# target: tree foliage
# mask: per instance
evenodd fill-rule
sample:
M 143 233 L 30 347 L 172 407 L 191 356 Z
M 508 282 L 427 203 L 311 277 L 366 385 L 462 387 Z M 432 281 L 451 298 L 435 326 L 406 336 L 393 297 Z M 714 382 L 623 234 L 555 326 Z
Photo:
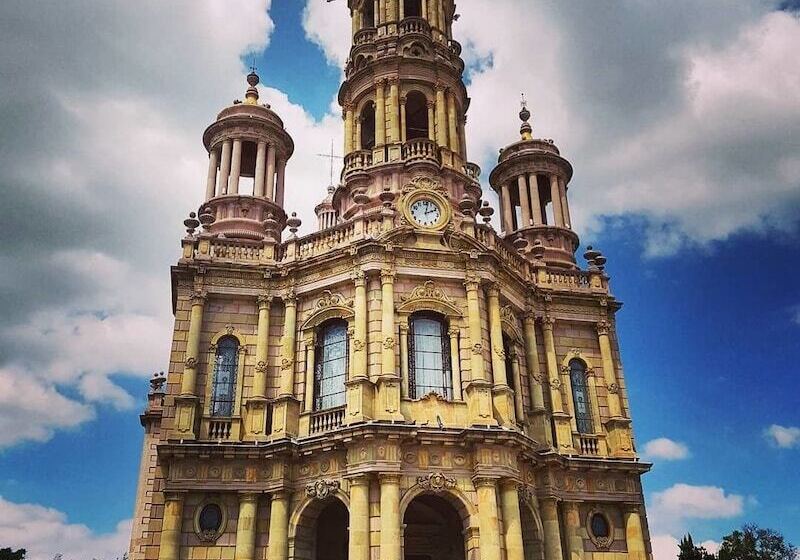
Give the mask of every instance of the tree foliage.
M 680 542 L 678 560 L 714 560 L 715 556 L 707 551 L 704 547 L 694 545 L 691 535 L 687 534 Z
M 0 560 L 24 560 L 27 552 L 25 549 L 18 549 L 15 551 L 10 548 L 0 548 Z
M 797 550 L 792 544 L 787 542 L 781 533 L 771 529 L 763 529 L 753 524 L 746 524 L 740 530 L 736 530 L 724 537 L 718 555 L 718 560 L 795 560 Z

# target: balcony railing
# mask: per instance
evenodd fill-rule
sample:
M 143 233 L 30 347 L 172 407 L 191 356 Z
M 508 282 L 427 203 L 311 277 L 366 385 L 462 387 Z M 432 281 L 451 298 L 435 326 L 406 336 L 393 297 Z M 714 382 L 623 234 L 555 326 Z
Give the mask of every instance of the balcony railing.
M 360 45 L 368 43 L 374 40 L 377 32 L 375 27 L 370 27 L 359 30 L 354 36 L 353 41 L 355 45 Z
M 597 436 L 583 434 L 578 436 L 578 446 L 581 455 L 589 455 L 594 456 L 599 455 L 599 442 Z
M 429 34 L 431 30 L 429 24 L 424 18 L 418 17 L 406 17 L 400 23 L 399 29 L 401 35 L 411 33 L 416 33 Z
M 232 420 L 228 417 L 223 419 L 213 419 L 209 421 L 209 427 L 208 429 L 209 433 L 208 437 L 212 440 L 226 440 L 230 439 L 232 430 Z
M 213 258 L 241 262 L 258 262 L 261 257 L 262 247 L 260 243 L 248 242 L 240 240 L 228 240 L 216 238 L 211 243 L 211 254 Z
M 426 160 L 439 163 L 439 157 L 436 143 L 426 138 L 418 138 L 406 141 L 402 148 L 402 158 L 407 162 Z
M 347 154 L 344 158 L 344 175 L 346 176 L 351 173 L 368 168 L 372 165 L 372 152 L 369 150 L 358 150 Z
M 345 414 L 345 406 L 314 412 L 311 417 L 309 431 L 310 435 L 328 432 L 336 429 L 342 426 Z

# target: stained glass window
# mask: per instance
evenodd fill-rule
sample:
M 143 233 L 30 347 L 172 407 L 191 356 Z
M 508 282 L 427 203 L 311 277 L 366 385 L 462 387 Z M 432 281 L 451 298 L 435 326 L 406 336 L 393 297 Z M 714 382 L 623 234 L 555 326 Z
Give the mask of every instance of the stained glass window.
M 345 405 L 345 384 L 348 366 L 347 325 L 346 321 L 340 320 L 333 320 L 323 324 L 318 333 L 315 351 L 314 394 L 314 410 L 321 410 Z
M 594 433 L 588 387 L 587 383 L 586 366 L 582 361 L 575 359 L 569 362 L 570 375 L 577 428 L 580 433 L 586 434 L 590 434 Z
M 435 393 L 448 400 L 452 399 L 452 381 L 450 363 L 450 351 L 446 322 L 438 315 L 431 313 L 419 313 L 412 316 L 410 321 L 409 354 L 409 390 L 411 398 L 419 398 L 431 393 Z
M 230 336 L 226 336 L 219 340 L 217 347 L 212 389 L 211 416 L 228 417 L 233 415 L 238 367 L 238 356 L 239 344 L 237 338 Z

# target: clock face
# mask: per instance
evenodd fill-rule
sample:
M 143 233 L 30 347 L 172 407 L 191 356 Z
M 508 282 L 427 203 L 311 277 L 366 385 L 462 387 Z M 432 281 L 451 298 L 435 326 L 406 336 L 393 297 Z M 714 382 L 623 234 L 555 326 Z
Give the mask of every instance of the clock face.
M 434 202 L 428 199 L 419 199 L 410 206 L 411 215 L 416 222 L 420 225 L 429 227 L 435 225 L 440 221 L 442 214 L 440 207 Z

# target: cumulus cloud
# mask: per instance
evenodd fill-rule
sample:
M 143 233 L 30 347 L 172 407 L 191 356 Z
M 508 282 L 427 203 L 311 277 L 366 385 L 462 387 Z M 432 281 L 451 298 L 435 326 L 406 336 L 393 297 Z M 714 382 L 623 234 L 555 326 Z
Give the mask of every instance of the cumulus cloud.
M 648 509 L 650 521 L 654 534 L 681 534 L 686 531 L 688 520 L 727 519 L 743 515 L 746 501 L 744 496 L 726 492 L 723 488 L 712 486 L 701 486 L 678 483 L 660 492 L 654 492 L 651 496 L 650 504 Z
M 120 521 L 113 532 L 106 534 L 95 534 L 86 525 L 69 523 L 65 514 L 57 510 L 35 504 L 11 502 L 0 497 L 0 542 L 11 548 L 26 548 L 28 560 L 51 560 L 55 554 L 62 554 L 64 560 L 84 560 L 91 558 L 102 560 L 112 560 L 121 557 L 127 549 L 130 537 L 131 520 Z
M 679 460 L 687 458 L 690 454 L 688 448 L 685 444 L 671 440 L 672 439 L 662 437 L 647 442 L 644 447 L 644 455 L 650 459 L 675 460 Z
M 788 449 L 800 446 L 800 427 L 787 427 L 775 424 L 771 424 L 764 432 L 764 437 L 772 444 L 780 448 Z

